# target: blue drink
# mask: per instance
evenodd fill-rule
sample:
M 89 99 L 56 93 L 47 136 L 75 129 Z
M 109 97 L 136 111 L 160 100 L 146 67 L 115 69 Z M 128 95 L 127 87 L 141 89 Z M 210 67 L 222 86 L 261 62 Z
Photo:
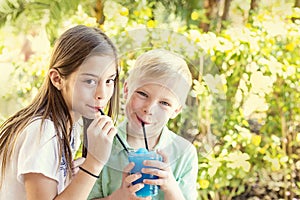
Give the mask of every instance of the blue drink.
M 137 173 L 139 173 L 138 172 L 142 174 L 141 178 L 133 182 L 133 184 L 142 183 L 144 179 L 158 179 L 158 177 L 150 174 L 147 174 L 141 173 L 141 169 L 144 168 L 149 168 L 151 167 L 144 166 L 143 163 L 144 160 L 157 160 L 162 161 L 162 157 L 158 154 L 157 154 L 153 151 L 148 152 L 148 150 L 144 148 L 140 148 L 135 152 L 129 152 L 128 158 L 129 162 L 134 162 L 135 164 L 134 168 L 131 171 L 132 174 Z M 156 185 L 152 185 L 144 184 L 144 187 L 138 191 L 136 193 L 137 196 L 141 197 L 154 196 L 158 194 L 158 189 L 160 188 Z

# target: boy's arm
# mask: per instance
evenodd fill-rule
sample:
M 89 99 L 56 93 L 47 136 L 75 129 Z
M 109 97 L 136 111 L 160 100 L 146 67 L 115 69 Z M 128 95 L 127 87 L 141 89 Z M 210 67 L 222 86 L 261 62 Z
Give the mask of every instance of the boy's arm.
M 180 189 L 184 196 L 186 200 L 196 200 L 198 196 L 197 190 L 197 186 L 198 166 L 198 157 L 196 149 L 193 145 L 187 153 L 186 151 L 186 155 L 189 155 L 187 160 L 184 162 L 186 163 L 184 169 L 182 169 L 182 176 L 180 176 L 178 182 Z
M 159 185 L 161 190 L 164 192 L 164 200 L 174 200 L 172 199 L 180 200 L 197 200 L 197 194 L 196 185 L 198 170 L 198 158 L 196 150 L 194 146 L 191 146 L 184 154 L 181 158 L 180 162 L 177 164 L 177 175 L 174 176 L 174 173 L 171 168 L 169 164 L 167 155 L 161 151 L 157 151 L 163 158 L 164 162 L 147 160 L 143 164 L 151 168 L 143 168 L 142 171 L 143 173 L 155 175 L 159 177 L 159 179 L 145 179 L 143 183 L 155 185 Z
M 109 195 L 109 196 L 101 198 L 93 198 L 93 197 L 90 199 L 97 200 L 118 200 L 122 199 L 127 200 L 131 199 L 140 200 L 149 200 L 152 198 L 150 197 L 141 198 L 143 197 L 137 197 L 135 194 L 136 191 L 140 190 L 140 189 L 145 186 L 141 183 L 137 183 L 139 184 L 132 185 L 132 182 L 136 181 L 137 179 L 141 178 L 142 175 L 140 174 L 131 174 L 130 176 L 129 172 L 133 169 L 134 165 L 134 163 L 129 163 L 124 169 L 122 176 L 122 183 L 119 189 L 116 190 Z M 97 182 L 99 183 L 100 181 L 98 180 Z M 99 189 L 99 184 L 98 187 Z M 98 186 L 93 186 L 96 187 Z

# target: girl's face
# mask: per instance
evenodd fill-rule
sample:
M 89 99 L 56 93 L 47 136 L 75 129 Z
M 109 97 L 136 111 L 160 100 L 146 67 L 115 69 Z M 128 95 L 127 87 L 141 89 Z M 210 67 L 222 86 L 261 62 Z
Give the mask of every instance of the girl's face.
M 62 91 L 65 100 L 72 116 L 74 121 L 78 120 L 82 116 L 91 119 L 95 119 L 95 114 L 99 112 L 99 109 L 103 109 L 107 104 L 112 96 L 114 91 L 114 85 L 117 73 L 116 68 L 115 69 L 116 64 L 114 58 L 109 56 L 93 56 L 86 59 L 82 64 L 77 71 L 70 75 L 66 81 L 65 87 Z
M 134 136 L 143 136 L 142 127 L 142 122 L 144 122 L 146 131 L 148 136 L 152 136 L 160 134 L 161 130 L 165 126 L 169 119 L 174 117 L 181 111 L 181 107 L 178 102 L 176 97 L 170 90 L 163 86 L 158 84 L 147 84 L 140 87 L 136 89 L 130 97 L 128 97 L 128 89 L 125 83 L 124 94 L 127 101 L 125 108 L 128 121 L 128 134 L 134 134 Z

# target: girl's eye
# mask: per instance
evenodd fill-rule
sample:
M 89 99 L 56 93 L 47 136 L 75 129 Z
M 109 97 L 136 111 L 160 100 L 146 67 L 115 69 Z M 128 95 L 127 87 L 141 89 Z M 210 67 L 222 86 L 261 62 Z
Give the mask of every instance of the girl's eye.
M 137 91 L 137 92 L 140 96 L 147 97 L 149 96 L 145 93 L 141 91 Z
M 115 83 L 115 79 L 109 79 L 105 82 L 108 84 L 114 84 Z
M 97 81 L 92 79 L 88 79 L 90 80 L 86 80 L 85 82 L 90 85 L 96 85 L 97 83 Z

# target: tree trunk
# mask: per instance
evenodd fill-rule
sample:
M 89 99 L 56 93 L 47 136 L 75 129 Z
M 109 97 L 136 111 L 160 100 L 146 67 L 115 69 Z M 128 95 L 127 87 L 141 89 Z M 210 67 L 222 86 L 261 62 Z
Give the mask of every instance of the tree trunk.
M 231 2 L 233 0 L 225 0 L 224 5 L 224 7 L 221 19 L 218 20 L 217 31 L 218 32 L 219 32 L 224 28 L 224 24 L 223 22 L 227 20 L 229 15 L 229 13 Z
M 250 17 L 254 11 L 255 12 L 258 8 L 258 1 L 256 0 L 251 0 L 249 14 Z
M 250 6 L 250 10 L 252 10 L 252 11 L 257 9 L 258 7 L 258 1 L 256 0 L 251 0 Z
M 217 8 L 217 1 L 219 0 L 205 0 L 204 3 L 204 9 L 206 14 L 205 14 L 208 21 L 209 22 L 204 22 L 200 23 L 199 27 L 205 32 L 208 32 L 210 28 L 210 23 L 213 18 L 215 12 L 215 8 Z
M 249 21 L 249 19 L 252 20 L 252 17 L 251 17 L 254 12 L 258 9 L 258 0 L 251 0 L 250 7 L 248 15 L 249 16 L 248 19 Z
M 95 11 L 95 16 L 98 24 L 100 25 L 104 24 L 105 18 L 103 10 L 104 8 L 104 0 L 97 0 L 96 3 L 96 5 L 94 9 Z
M 222 16 L 222 21 L 228 20 L 227 19 L 229 15 L 229 13 L 231 2 L 232 0 L 225 0 L 223 13 Z
M 300 0 L 295 0 L 295 4 L 294 7 L 300 8 Z M 300 20 L 300 18 L 296 17 L 292 17 L 292 21 L 295 22 L 296 20 Z

